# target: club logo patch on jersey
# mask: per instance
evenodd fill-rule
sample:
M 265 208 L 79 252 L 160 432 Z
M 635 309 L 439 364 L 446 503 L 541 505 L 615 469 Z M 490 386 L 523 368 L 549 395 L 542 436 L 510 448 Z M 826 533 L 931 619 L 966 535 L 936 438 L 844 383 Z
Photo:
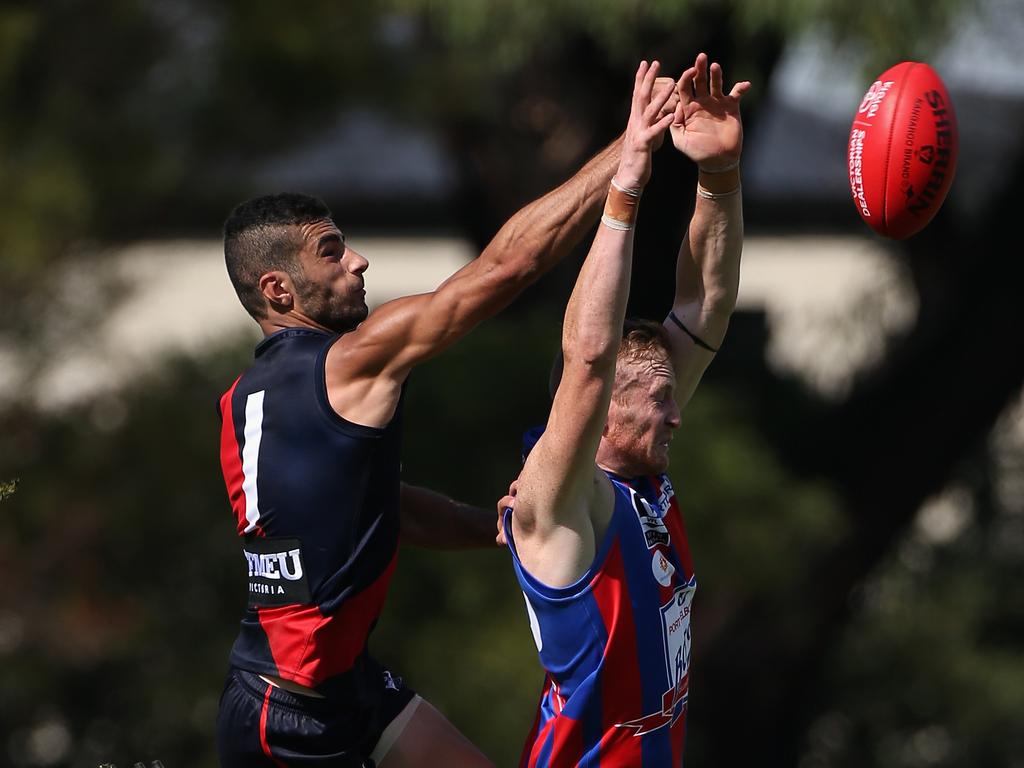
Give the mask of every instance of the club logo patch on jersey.
M 615 724 L 619 727 L 630 728 L 639 736 L 673 724 L 684 714 L 688 700 L 688 673 L 691 656 L 691 641 L 690 614 L 693 596 L 696 588 L 696 577 L 691 577 L 690 581 L 675 590 L 672 597 L 660 609 L 663 626 L 663 636 L 668 689 L 662 695 L 661 710 L 627 722 Z
M 660 549 L 654 553 L 652 560 L 652 571 L 656 580 L 663 586 L 669 586 L 676 569 Z
M 661 517 L 657 515 L 648 502 L 635 491 L 632 491 L 633 505 L 638 517 L 648 549 L 652 549 L 659 545 L 667 546 L 670 540 L 668 531 Z
M 254 536 L 245 538 L 243 553 L 248 566 L 249 607 L 270 607 L 294 604 L 309 604 L 311 600 L 307 576 L 303 564 L 300 539 L 294 538 L 267 538 Z

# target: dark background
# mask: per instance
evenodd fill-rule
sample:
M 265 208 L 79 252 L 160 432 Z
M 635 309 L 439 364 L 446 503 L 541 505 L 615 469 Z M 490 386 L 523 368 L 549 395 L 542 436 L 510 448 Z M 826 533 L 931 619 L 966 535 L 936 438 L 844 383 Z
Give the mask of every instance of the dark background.
M 910 326 L 881 340 L 883 353 L 831 398 L 767 363 L 771 318 L 750 308 L 737 314 L 722 352 L 685 415 L 671 470 L 685 513 L 698 573 L 688 764 L 700 766 L 1018 766 L 1024 763 L 1024 504 L 1022 259 L 1017 234 L 1024 167 L 1024 95 L 997 86 L 999 51 L 1020 50 L 1024 18 L 1018 2 L 888 2 L 882 9 L 830 2 L 434 2 L 188 3 L 122 0 L 110 3 L 56 2 L 0 5 L 0 255 L 4 269 L 0 366 L 16 357 L 26 371 L 0 412 L 0 571 L 0 766 L 78 766 L 160 760 L 168 768 L 215 765 L 212 731 L 227 655 L 242 609 L 242 573 L 217 460 L 216 399 L 251 358 L 251 337 L 229 338 L 199 356 L 178 356 L 116 392 L 57 412 L 33 406 L 33 379 L 57 345 L 44 319 L 92 253 L 145 239 L 215 238 L 230 206 L 251 195 L 293 184 L 327 199 L 341 224 L 367 232 L 462 235 L 480 248 L 518 206 L 559 182 L 623 129 L 635 62 L 652 56 L 677 73 L 702 49 L 755 88 L 744 102 L 747 235 L 842 235 L 879 245 L 910 279 L 918 309 Z M 514 765 L 542 679 L 506 554 L 498 550 L 449 555 L 408 549 L 372 647 L 501 765 Z M 405 477 L 490 508 L 516 471 L 521 428 L 545 418 L 547 370 L 581 251 L 451 351 L 416 372 L 409 394 Z M 961 126 L 961 162 L 949 201 L 925 231 L 905 242 L 880 242 L 858 219 L 845 187 L 845 136 L 860 95 L 877 73 L 906 58 L 946 64 Z M 693 172 L 667 148 L 659 152 L 638 229 L 638 258 L 630 311 L 660 318 L 671 300 L 671 262 L 693 197 Z M 404 163 L 373 119 L 423 137 L 443 165 L 433 176 Z M 806 102 L 787 100 L 781 84 L 795 46 L 814 39 L 830 67 L 803 71 Z M 957 524 L 936 536 L 923 511 L 940 493 Z M 365 153 L 346 152 L 346 121 L 371 116 Z M 98 324 L 118 301 L 115 293 L 78 297 Z M 813 94 L 851 92 L 838 110 Z

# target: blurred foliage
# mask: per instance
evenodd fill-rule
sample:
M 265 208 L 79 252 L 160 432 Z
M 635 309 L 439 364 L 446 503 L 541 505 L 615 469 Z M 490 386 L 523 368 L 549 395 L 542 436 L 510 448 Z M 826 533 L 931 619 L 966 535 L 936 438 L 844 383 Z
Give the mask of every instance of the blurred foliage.
M 167 766 L 199 765 L 192 756 L 210 755 L 212 725 L 234 623 L 225 617 L 240 616 L 245 584 L 223 505 L 224 491 L 217 464 L 216 389 L 247 356 L 224 354 L 199 366 L 182 360 L 160 376 L 52 419 L 28 412 L 9 412 L 4 416 L 0 463 L 19 472 L 20 491 L 4 505 L 4 529 L 0 551 L 9 574 L 0 621 L 0 646 L 6 661 L 1 706 L 3 765 L 91 765 L 164 759 Z
M 965 766 L 993 768 L 1018 764 L 1024 754 L 1024 734 L 1019 726 L 1024 700 L 1024 656 L 1020 642 L 1024 634 L 1022 523 L 1019 515 L 993 502 L 990 488 L 978 487 L 954 500 L 963 527 L 937 539 L 920 522 L 853 597 L 855 611 L 831 657 L 819 713 L 807 736 L 808 765 L 843 767 L 869 765 L 890 768 L 906 766 Z M 982 450 L 972 460 L 979 462 L 988 458 Z

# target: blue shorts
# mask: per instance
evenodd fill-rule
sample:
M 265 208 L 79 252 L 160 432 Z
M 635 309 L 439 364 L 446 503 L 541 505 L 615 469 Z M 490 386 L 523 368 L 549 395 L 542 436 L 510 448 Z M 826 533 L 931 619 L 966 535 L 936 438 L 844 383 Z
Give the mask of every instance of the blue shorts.
M 231 668 L 220 702 L 217 724 L 218 750 L 222 768 L 298 766 L 337 766 L 341 768 L 373 768 L 374 762 L 371 757 L 386 727 L 399 716 L 416 697 L 415 693 L 385 669 L 380 669 L 380 684 L 370 691 L 363 684 L 356 695 L 341 696 L 333 694 L 321 699 L 292 693 L 270 684 L 253 672 Z

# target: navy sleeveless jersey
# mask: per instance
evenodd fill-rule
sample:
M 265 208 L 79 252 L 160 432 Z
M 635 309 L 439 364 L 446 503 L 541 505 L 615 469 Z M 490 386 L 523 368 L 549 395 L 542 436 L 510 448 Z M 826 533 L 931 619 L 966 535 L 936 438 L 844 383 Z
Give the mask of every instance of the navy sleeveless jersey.
M 590 569 L 574 585 L 553 589 L 531 576 L 518 560 L 511 528 L 511 513 L 506 511 L 504 525 L 518 580 L 524 595 L 531 628 L 546 675 L 536 718 L 519 765 L 534 768 L 573 766 L 682 766 L 691 654 L 690 612 L 696 584 L 683 521 L 670 481 L 665 475 L 626 480 L 608 473 L 614 488 L 614 512 Z
M 239 536 L 243 538 L 243 565 L 248 573 L 248 607 L 231 654 L 232 665 L 258 673 L 273 674 L 313 688 L 344 673 L 373 675 L 365 653 L 368 637 L 381 611 L 396 561 L 399 529 L 401 403 L 388 427 L 381 429 L 350 423 L 333 412 L 326 393 L 325 358 L 338 336 L 310 329 L 285 329 L 265 338 L 256 348 L 255 362 L 221 398 L 221 465 Z

